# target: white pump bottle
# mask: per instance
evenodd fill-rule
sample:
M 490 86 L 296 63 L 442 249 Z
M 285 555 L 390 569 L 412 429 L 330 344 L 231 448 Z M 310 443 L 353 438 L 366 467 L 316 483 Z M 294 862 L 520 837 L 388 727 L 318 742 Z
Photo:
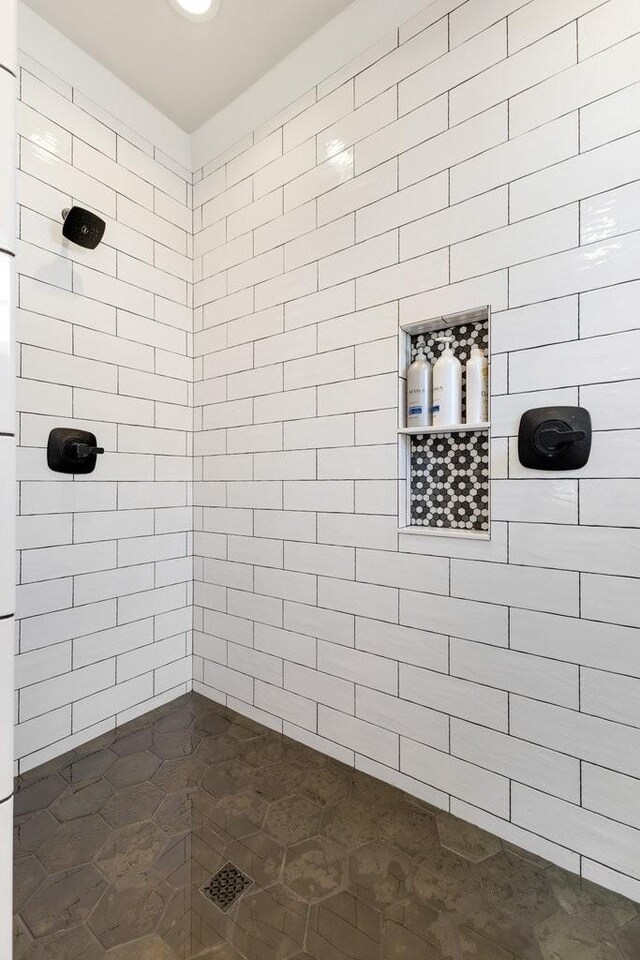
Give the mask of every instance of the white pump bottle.
M 425 356 L 423 348 L 420 348 L 415 359 L 408 369 L 407 376 L 407 406 L 406 419 L 407 427 L 411 428 L 430 427 L 431 421 L 432 368 Z
M 480 424 L 486 422 L 488 418 L 488 361 L 481 347 L 472 346 L 470 358 L 466 366 L 466 422 L 471 425 Z
M 433 403 L 432 408 L 433 426 L 449 426 L 461 424 L 462 369 L 460 361 L 455 357 L 451 348 L 453 337 L 447 333 L 436 339 L 444 345 L 442 354 L 435 364 L 433 370 Z

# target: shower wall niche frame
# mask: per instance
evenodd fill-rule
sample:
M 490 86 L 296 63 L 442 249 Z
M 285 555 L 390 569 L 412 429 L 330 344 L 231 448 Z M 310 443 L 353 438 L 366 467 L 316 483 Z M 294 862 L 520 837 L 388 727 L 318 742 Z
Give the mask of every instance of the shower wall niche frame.
M 486 541 L 491 540 L 491 392 L 489 388 L 488 422 L 476 425 L 465 424 L 466 363 L 472 344 L 481 345 L 491 365 L 491 307 L 484 306 L 449 315 L 403 324 L 399 328 L 399 415 L 398 434 L 399 456 L 399 533 L 427 537 L 442 537 Z M 408 369 L 420 345 L 425 345 L 428 360 L 433 363 L 442 350 L 439 346 L 435 349 L 435 336 L 446 331 L 454 336 L 453 348 L 463 367 L 462 390 L 462 423 L 449 427 L 412 428 L 406 427 L 406 381 Z

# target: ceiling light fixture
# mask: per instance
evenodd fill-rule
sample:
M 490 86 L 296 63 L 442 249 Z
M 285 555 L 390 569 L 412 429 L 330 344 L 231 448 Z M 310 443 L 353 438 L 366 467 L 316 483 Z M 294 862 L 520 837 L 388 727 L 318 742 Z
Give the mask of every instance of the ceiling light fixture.
M 216 16 L 219 11 L 221 4 L 221 0 L 169 0 L 172 6 L 184 17 L 191 20 L 200 22 L 211 19 Z

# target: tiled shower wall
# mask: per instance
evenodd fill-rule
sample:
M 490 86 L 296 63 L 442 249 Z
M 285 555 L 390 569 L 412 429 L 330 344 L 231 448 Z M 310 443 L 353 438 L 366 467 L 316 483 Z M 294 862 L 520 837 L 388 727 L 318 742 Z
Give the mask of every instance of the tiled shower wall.
M 16 756 L 22 771 L 191 688 L 191 545 L 192 337 L 191 175 L 26 55 L 21 57 L 19 110 L 18 383 L 19 466 L 17 692 Z M 77 478 L 48 471 L 45 450 L 50 429 L 70 425 L 93 431 L 106 451 L 93 475 Z M 63 240 L 61 211 L 75 203 L 96 211 L 108 221 L 104 241 L 95 251 L 86 251 Z
M 637 304 L 640 288 L 640 7 L 635 0 L 467 0 L 436 0 L 419 16 L 195 175 L 195 581 L 194 688 L 595 880 L 640 898 L 640 512 L 640 339 Z M 487 543 L 397 535 L 397 325 L 488 304 L 493 310 L 492 540 Z M 520 467 L 515 436 L 524 409 L 579 402 L 591 411 L 595 431 L 591 461 L 579 474 L 539 474 Z

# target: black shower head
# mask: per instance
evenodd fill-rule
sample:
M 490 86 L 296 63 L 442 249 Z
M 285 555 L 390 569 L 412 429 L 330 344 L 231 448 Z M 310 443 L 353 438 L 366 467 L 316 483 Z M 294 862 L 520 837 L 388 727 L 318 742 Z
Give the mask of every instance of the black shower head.
M 102 240 L 106 226 L 105 222 L 97 215 L 78 206 L 62 211 L 64 221 L 62 235 L 69 240 L 83 247 L 90 249 L 96 248 Z

